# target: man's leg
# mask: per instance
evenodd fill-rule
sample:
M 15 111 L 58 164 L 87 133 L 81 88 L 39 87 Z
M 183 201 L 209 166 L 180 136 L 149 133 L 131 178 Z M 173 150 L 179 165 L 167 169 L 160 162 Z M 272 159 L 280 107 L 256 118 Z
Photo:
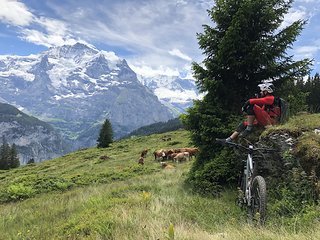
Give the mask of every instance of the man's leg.
M 248 114 L 247 117 L 247 125 L 243 132 L 240 134 L 244 137 L 251 133 L 253 129 L 254 122 L 256 118 L 255 119 L 255 114 L 254 109 L 256 105 L 251 105 L 247 108 L 246 113 Z
M 255 115 L 248 115 L 247 118 L 247 124 L 248 122 L 246 129 L 244 130 L 251 131 L 252 131 L 253 127 L 253 124 L 255 119 Z
M 247 123 L 248 122 L 243 122 L 239 124 L 237 128 L 226 140 L 227 142 L 235 140 L 239 135 L 242 132 L 246 129 Z
M 253 109 L 255 115 L 257 120 L 260 125 L 265 126 L 272 125 L 272 120 L 268 113 L 263 109 L 260 107 L 256 105 L 255 105 Z

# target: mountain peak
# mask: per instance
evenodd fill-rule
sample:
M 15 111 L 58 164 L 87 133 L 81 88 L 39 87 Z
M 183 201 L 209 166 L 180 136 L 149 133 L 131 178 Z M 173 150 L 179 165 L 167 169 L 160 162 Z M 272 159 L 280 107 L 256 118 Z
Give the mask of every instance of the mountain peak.
M 50 49 L 44 53 L 48 55 L 49 56 L 55 58 L 73 58 L 73 59 L 82 57 L 85 55 L 94 55 L 98 53 L 99 52 L 98 50 L 94 48 L 89 46 L 78 42 L 73 45 L 65 45 L 56 47 L 48 48 Z

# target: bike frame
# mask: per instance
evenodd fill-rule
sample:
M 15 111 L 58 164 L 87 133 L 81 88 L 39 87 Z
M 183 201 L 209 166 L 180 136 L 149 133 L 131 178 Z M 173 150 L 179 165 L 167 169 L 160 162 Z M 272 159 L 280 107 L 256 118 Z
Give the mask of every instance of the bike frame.
M 251 144 L 247 147 L 240 144 L 235 143 L 231 142 L 227 142 L 223 139 L 216 139 L 217 142 L 223 145 L 228 145 L 231 147 L 235 147 L 239 149 L 247 151 L 247 158 L 243 170 L 243 175 L 240 187 L 237 189 L 240 191 L 237 200 L 237 204 L 242 207 L 246 205 L 247 206 L 248 214 L 250 221 L 253 221 L 254 219 L 258 220 L 260 224 L 264 224 L 266 216 L 266 211 L 267 193 L 266 184 L 264 178 L 256 173 L 255 174 L 256 167 L 253 158 L 253 153 L 256 151 L 270 151 L 274 152 L 274 149 L 260 148 L 256 148 Z M 257 215 L 255 214 L 260 213 Z
M 244 190 L 245 201 L 248 206 L 251 206 L 251 183 L 253 179 L 253 177 L 252 179 L 254 169 L 253 155 L 253 146 L 251 145 L 249 145 L 249 151 L 247 155 L 246 166 L 245 165 L 244 171 L 245 185 L 243 190 Z

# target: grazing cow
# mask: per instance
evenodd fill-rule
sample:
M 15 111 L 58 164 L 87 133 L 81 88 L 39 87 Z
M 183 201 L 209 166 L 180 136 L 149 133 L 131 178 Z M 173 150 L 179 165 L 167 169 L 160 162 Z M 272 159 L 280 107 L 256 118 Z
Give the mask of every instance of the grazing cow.
M 165 162 L 160 162 L 161 167 L 165 169 L 173 169 L 176 168 L 172 165 Z
M 186 149 L 188 148 L 177 148 L 173 151 L 176 153 L 179 153 L 186 152 Z
M 163 149 L 158 150 L 154 151 L 154 154 L 153 152 L 155 159 L 156 160 L 160 160 L 158 159 L 162 160 L 165 156 L 165 153 Z
M 168 160 L 172 160 L 173 161 L 175 156 L 179 153 L 172 152 L 174 153 L 172 153 L 168 154 L 167 158 Z
M 176 167 L 174 166 L 170 164 L 169 164 L 163 169 L 174 169 Z
M 141 157 L 145 158 L 148 152 L 148 149 L 144 149 L 141 153 Z
M 166 162 L 160 162 L 161 167 L 164 168 L 168 165 Z
M 179 162 L 190 160 L 190 156 L 188 152 L 180 152 L 182 153 L 177 153 L 177 155 L 173 158 L 175 162 L 176 160 L 177 164 Z
M 174 150 L 173 149 L 169 149 L 169 150 L 164 149 L 163 152 L 164 153 L 163 158 L 168 159 L 169 159 L 170 154 L 174 153 Z
M 198 152 L 199 154 L 199 149 L 197 148 L 185 148 L 185 150 L 187 153 L 188 151 L 191 159 L 192 157 L 197 155 Z
M 144 165 L 144 158 L 142 157 L 140 157 L 138 161 L 138 164 L 143 165 Z

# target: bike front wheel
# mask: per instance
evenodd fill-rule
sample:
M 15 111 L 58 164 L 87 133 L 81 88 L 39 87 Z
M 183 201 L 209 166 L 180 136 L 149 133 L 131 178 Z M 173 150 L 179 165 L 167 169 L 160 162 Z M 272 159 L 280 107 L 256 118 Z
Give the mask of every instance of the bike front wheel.
M 251 187 L 251 205 L 249 208 L 249 214 L 250 218 L 252 221 L 263 225 L 265 223 L 266 215 L 267 194 L 266 185 L 264 178 L 261 176 L 257 176 L 253 179 Z

